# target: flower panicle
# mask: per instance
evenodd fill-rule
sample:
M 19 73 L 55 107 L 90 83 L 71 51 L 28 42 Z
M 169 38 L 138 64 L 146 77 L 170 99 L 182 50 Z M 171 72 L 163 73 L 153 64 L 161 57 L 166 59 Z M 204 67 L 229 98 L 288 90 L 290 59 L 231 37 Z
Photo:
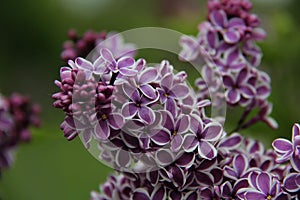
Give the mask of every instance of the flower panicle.
M 18 145 L 25 142 L 29 142 L 31 138 L 31 133 L 29 129 L 32 126 L 36 127 L 40 126 L 41 122 L 39 117 L 40 109 L 39 104 L 33 104 L 29 98 L 17 93 L 13 93 L 10 97 L 0 96 L 0 173 L 5 168 L 10 167 L 13 161 L 13 157 L 12 152 L 16 149 Z

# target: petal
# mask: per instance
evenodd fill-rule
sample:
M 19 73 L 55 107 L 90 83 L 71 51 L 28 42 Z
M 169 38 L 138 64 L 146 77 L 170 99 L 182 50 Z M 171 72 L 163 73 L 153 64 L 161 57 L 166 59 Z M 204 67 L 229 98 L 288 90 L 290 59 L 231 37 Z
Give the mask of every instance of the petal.
M 83 70 L 93 71 L 91 70 L 93 70 L 93 66 L 92 63 L 83 58 L 79 57 L 80 58 L 76 58 L 75 63 L 77 67 Z
M 124 68 L 132 67 L 135 63 L 135 60 L 133 58 L 129 57 L 124 57 L 120 58 L 117 62 L 117 65 L 119 69 Z
M 242 69 L 240 72 L 239 71 L 236 81 L 237 79 L 237 84 L 240 85 L 241 85 L 247 81 L 248 76 L 248 72 L 247 68 Z
M 256 89 L 257 93 L 258 96 L 263 99 L 267 98 L 270 94 L 271 90 L 269 86 L 265 85 L 261 85 L 263 86 L 260 86 Z
M 100 48 L 100 53 L 103 58 L 104 59 L 109 62 L 111 63 L 115 62 L 115 60 L 112 54 L 108 49 L 104 48 L 102 48 L 101 50 Z
M 161 87 L 165 90 L 167 91 L 171 89 L 173 85 L 173 75 L 170 73 L 169 73 L 163 77 L 160 83 Z
M 183 194 L 180 192 L 174 191 L 176 190 L 171 190 L 169 196 L 170 200 L 183 200 L 182 197 Z
M 151 199 L 154 200 L 165 200 L 166 198 L 166 190 L 164 186 L 158 186 L 160 185 L 156 186 L 153 192 L 152 191 Z
M 216 122 L 212 122 L 208 124 L 207 124 L 204 130 L 203 129 L 202 138 L 203 136 L 202 140 L 209 141 L 217 141 L 221 136 L 223 132 L 222 126 L 218 123 Z
M 233 44 L 237 43 L 240 39 L 240 35 L 238 31 L 230 29 L 228 29 L 223 35 L 225 42 L 230 43 L 228 44 Z
M 298 124 L 294 124 L 293 129 L 292 135 L 292 139 L 298 135 L 300 135 L 300 125 Z
M 125 122 L 124 118 L 121 114 L 117 113 L 113 113 L 111 114 L 110 114 L 108 118 L 108 122 L 111 127 L 116 130 L 119 129 L 121 129 L 123 126 Z
M 191 166 L 192 165 L 193 165 L 195 158 L 195 154 L 193 153 L 183 153 L 185 154 L 181 155 L 181 157 L 176 160 L 176 165 L 180 167 L 184 167 L 187 168 Z
M 186 177 L 182 169 L 176 166 L 173 167 L 172 165 L 170 172 L 171 170 L 172 175 L 173 175 L 172 179 L 175 181 L 173 182 L 175 186 L 182 186 L 184 183 L 186 179 Z
M 211 21 L 213 24 L 218 26 L 223 27 L 227 26 L 227 22 L 228 24 L 226 13 L 222 10 L 219 10 L 211 12 L 210 16 L 209 16 Z
M 198 152 L 201 157 L 206 159 L 211 160 L 216 157 L 217 153 L 217 151 L 213 145 L 208 142 L 204 141 L 201 141 L 199 144 L 198 148 Z
M 237 180 L 237 178 L 238 178 L 236 173 L 235 170 L 228 166 L 225 166 L 224 169 L 224 176 L 233 180 Z
M 174 116 L 178 115 L 177 114 L 177 108 L 175 100 L 171 98 L 168 98 L 165 105 L 167 111 L 168 111 Z
M 206 38 L 207 42 L 212 48 L 217 47 L 218 39 L 218 35 L 217 31 L 208 31 L 206 35 Z
M 140 84 L 144 84 L 149 83 L 155 81 L 158 75 L 157 69 L 152 67 L 150 68 L 146 68 L 148 69 L 143 70 L 139 78 L 139 82 Z
M 245 195 L 246 200 L 255 200 L 253 199 L 258 200 L 264 200 L 266 199 L 266 195 L 258 191 L 253 190 L 251 191 L 247 191 Z
M 283 182 L 284 188 L 285 189 L 289 192 L 297 192 L 299 189 L 299 187 L 296 182 L 297 173 L 293 173 L 289 174 L 285 177 Z
M 171 149 L 173 152 L 177 152 L 181 147 L 183 143 L 183 139 L 181 135 L 179 134 L 177 134 L 171 141 Z
M 234 89 L 230 89 L 226 91 L 225 94 L 226 98 L 229 103 L 233 104 L 237 103 L 240 99 L 241 98 L 240 96 L 240 92 L 238 90 Z
M 237 133 L 235 133 L 231 135 L 220 142 L 219 146 L 220 148 L 222 147 L 227 149 L 228 148 L 229 150 L 237 148 L 241 143 L 243 138 L 242 136 Z
M 170 151 L 162 149 L 163 150 L 160 150 L 156 151 L 156 153 L 155 157 L 159 164 L 163 165 L 164 166 L 168 165 L 174 161 L 174 159 L 173 155 Z
M 140 100 L 140 96 L 138 90 L 132 85 L 127 84 L 123 84 L 122 87 L 123 90 L 127 97 L 128 97 L 135 102 L 141 101 Z
M 289 140 L 281 138 L 274 140 L 272 144 L 273 147 L 275 151 L 281 153 L 285 153 L 293 151 L 293 145 Z
M 119 70 L 120 74 L 124 75 L 125 76 L 135 76 L 137 74 L 137 70 L 123 67 L 124 68 L 120 68 Z
M 99 123 L 97 123 L 94 129 L 95 135 L 96 138 L 100 140 L 105 140 L 109 137 L 110 133 L 110 130 L 108 125 L 106 121 L 104 121 L 100 120 Z
M 225 198 L 229 198 L 229 200 L 232 194 L 232 186 L 229 181 L 227 181 L 220 186 L 221 195 L 224 199 L 225 196 Z
M 255 94 L 255 88 L 249 85 L 244 85 L 246 86 L 241 86 L 239 89 L 242 95 L 246 98 L 253 98 Z
M 241 154 L 239 154 L 235 156 L 233 161 L 233 165 L 235 170 L 236 171 L 238 176 L 240 177 L 244 175 L 244 174 L 248 168 L 248 164 L 249 162 L 247 158 L 243 155 Z
M 128 167 L 130 164 L 131 160 L 129 152 L 124 150 L 119 150 L 118 152 L 117 150 L 116 159 L 116 163 L 118 166 L 123 168 L 124 167 Z
M 138 111 L 138 109 L 135 103 L 131 102 L 127 102 L 129 103 L 125 103 L 122 108 L 122 115 L 126 118 L 131 118 L 135 116 Z
M 198 183 L 200 183 L 202 185 L 208 186 L 212 186 L 213 184 L 213 176 L 211 174 L 203 172 L 198 171 L 195 173 L 195 177 Z
M 152 124 L 153 123 L 155 119 L 155 115 L 154 111 L 150 108 L 145 106 L 143 106 L 139 109 L 138 110 L 138 114 L 139 118 L 143 120 L 144 122 L 148 124 Z
M 296 170 L 298 172 L 300 172 L 300 159 L 298 155 L 297 156 L 293 155 L 291 159 L 291 163 L 295 171 Z
M 177 98 L 182 98 L 186 97 L 189 93 L 189 90 L 187 86 L 183 84 L 176 84 L 171 90 Z
M 261 192 L 262 192 L 267 195 L 270 191 L 271 187 L 271 181 L 272 179 L 269 174 L 263 172 L 257 176 L 257 185 Z
M 244 20 L 240 18 L 234 17 L 235 18 L 231 18 L 228 23 L 228 27 L 241 27 L 245 26 L 245 24 Z
M 230 75 L 224 75 L 223 78 L 223 82 L 226 87 L 230 88 L 234 86 L 235 85 L 234 80 Z
M 199 143 L 197 137 L 193 134 L 186 134 L 184 137 L 182 147 L 183 145 L 183 149 L 187 152 L 193 152 L 197 147 Z
M 94 72 L 95 74 L 99 74 L 108 73 L 108 70 L 106 66 L 105 67 L 105 62 L 103 58 L 101 57 L 99 57 L 93 64 Z
M 177 131 L 177 133 L 181 134 L 186 132 L 190 127 L 189 118 L 187 115 L 183 115 L 177 120 L 175 128 Z
M 155 99 L 157 96 L 156 91 L 153 87 L 148 84 L 140 86 L 140 89 L 143 94 L 147 97 L 151 99 Z
M 254 30 L 253 28 L 252 35 L 253 39 L 260 41 L 263 41 L 261 40 L 265 39 L 266 35 L 266 33 L 263 29 L 259 28 L 255 28 Z
M 150 198 L 148 192 L 145 190 L 147 189 L 139 188 L 137 189 L 133 192 L 132 199 L 133 200 L 150 200 Z
M 201 133 L 202 133 L 203 129 L 203 124 L 202 120 L 199 116 L 195 115 L 192 115 L 190 119 L 190 128 L 192 132 L 196 134 Z
M 155 134 L 151 135 L 151 140 L 158 145 L 164 145 L 168 143 L 169 143 L 170 139 L 171 139 L 171 135 L 170 134 L 168 131 L 162 129 L 162 130 L 157 131 Z

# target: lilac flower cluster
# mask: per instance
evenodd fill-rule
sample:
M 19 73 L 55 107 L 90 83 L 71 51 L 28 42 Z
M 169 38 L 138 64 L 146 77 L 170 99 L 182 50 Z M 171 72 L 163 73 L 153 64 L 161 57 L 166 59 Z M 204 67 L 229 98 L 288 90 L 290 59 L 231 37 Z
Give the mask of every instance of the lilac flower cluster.
M 68 61 L 69 66 L 60 68 L 60 81 L 54 81 L 60 90 L 52 96 L 55 101 L 54 106 L 65 111 L 66 117 L 61 127 L 67 140 L 71 140 L 80 135 L 87 149 L 96 144 L 98 159 L 113 167 L 117 173 L 109 177 L 105 183 L 100 186 L 100 192 L 91 192 L 91 200 L 158 200 L 239 199 L 254 200 L 270 199 L 278 200 L 299 199 L 300 187 L 300 127 L 297 123 L 293 128 L 292 141 L 278 139 L 273 142 L 274 149 L 265 149 L 261 142 L 243 137 L 238 131 L 262 120 L 274 128 L 277 123 L 269 116 L 273 106 L 267 101 L 270 91 L 270 77 L 256 68 L 260 64 L 261 52 L 255 42 L 264 38 L 264 32 L 258 28 L 259 22 L 258 17 L 250 13 L 251 5 L 248 0 L 208 0 L 208 21 L 201 24 L 199 36 L 195 38 L 183 36 L 181 42 L 184 48 L 180 57 L 192 62 L 203 55 L 207 63 L 203 69 L 203 79 L 197 79 L 198 94 L 187 83 L 187 74 L 183 72 L 175 73 L 174 67 L 166 59 L 156 65 L 150 65 L 143 59 L 134 59 L 133 49 L 122 42 L 103 41 L 103 46 L 98 46 L 91 60 L 80 57 Z M 216 91 L 224 84 L 225 94 L 217 94 L 225 99 L 229 105 L 246 107 L 236 130 L 231 134 L 227 133 L 217 119 L 208 117 L 204 109 L 212 103 L 208 99 L 209 92 Z M 246 119 L 250 112 L 258 107 L 259 113 L 248 121 Z
M 240 121 L 236 130 L 244 129 L 259 121 L 265 122 L 272 128 L 277 128 L 277 123 L 269 115 L 271 110 L 267 113 L 262 110 L 269 109 L 273 106 L 267 100 L 271 90 L 269 75 L 257 69 L 261 62 L 262 53 L 256 42 L 264 39 L 266 34 L 259 26 L 260 22 L 258 18 L 255 14 L 250 13 L 252 6 L 249 0 L 208 0 L 208 12 L 207 20 L 199 25 L 199 33 L 197 37 L 187 36 L 182 37 L 180 43 L 183 48 L 180 54 L 181 59 L 190 62 L 195 62 L 200 58 L 204 59 L 206 63 L 202 70 L 202 78 L 197 79 L 196 84 L 199 89 L 199 99 L 201 100 L 209 97 L 212 92 L 219 98 L 224 98 L 231 107 L 240 106 L 245 108 L 245 112 Z M 258 108 L 261 112 L 247 122 L 245 120 L 249 114 L 254 108 Z M 219 92 L 220 87 L 224 87 L 224 91 Z
M 31 104 L 30 100 L 29 98 L 16 93 L 7 98 L 0 95 L 0 174 L 3 169 L 9 167 L 12 163 L 13 159 L 12 152 L 20 143 L 27 142 L 30 140 L 31 136 L 29 129 L 30 126 L 40 126 L 40 121 L 38 115 L 40 112 L 40 107 L 36 104 Z

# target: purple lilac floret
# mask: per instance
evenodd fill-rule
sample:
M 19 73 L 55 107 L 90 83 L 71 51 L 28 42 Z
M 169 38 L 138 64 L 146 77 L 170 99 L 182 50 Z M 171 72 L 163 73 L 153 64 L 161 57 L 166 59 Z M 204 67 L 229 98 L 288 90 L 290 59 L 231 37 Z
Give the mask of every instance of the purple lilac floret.
M 3 169 L 10 167 L 13 161 L 13 157 L 12 153 L 17 147 L 20 143 L 29 142 L 31 138 L 31 133 L 29 129 L 32 125 L 36 127 L 40 125 L 40 121 L 39 117 L 40 109 L 37 104 L 32 104 L 29 98 L 16 93 L 15 93 L 8 97 L 0 96 L 0 174 Z
M 259 26 L 260 22 L 258 18 L 255 14 L 250 13 L 252 6 L 249 0 L 240 0 L 236 1 L 228 0 L 208 0 L 208 11 L 207 20 L 199 25 L 199 33 L 196 37 L 192 36 L 182 36 L 180 43 L 183 49 L 180 54 L 180 58 L 184 61 L 195 62 L 202 58 L 206 63 L 203 67 L 202 72 L 202 77 L 195 81 L 199 90 L 198 95 L 198 100 L 206 99 L 211 97 L 216 98 L 224 98 L 230 107 L 235 107 L 240 106 L 246 109 L 235 131 L 246 128 L 260 121 L 264 122 L 272 128 L 277 128 L 277 124 L 274 119 L 269 116 L 271 112 L 267 113 L 267 116 L 262 117 L 262 113 L 265 108 L 265 105 L 270 104 L 267 99 L 270 94 L 271 89 L 269 76 L 262 71 L 257 69 L 261 62 L 262 53 L 256 42 L 264 39 L 266 34 Z M 261 111 L 257 115 L 250 119 L 246 119 L 251 111 L 256 108 Z M 216 104 L 222 101 L 218 100 Z

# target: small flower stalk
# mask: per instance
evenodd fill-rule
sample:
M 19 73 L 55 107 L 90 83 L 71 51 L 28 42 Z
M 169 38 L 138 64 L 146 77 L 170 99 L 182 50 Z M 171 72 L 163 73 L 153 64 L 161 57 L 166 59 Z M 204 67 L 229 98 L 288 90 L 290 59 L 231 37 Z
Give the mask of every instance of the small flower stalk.
M 255 199 L 280 200 L 298 199 L 300 191 L 300 124 L 294 124 L 291 141 L 280 138 L 273 142 L 273 149 L 266 149 L 261 142 L 241 136 L 241 131 L 258 122 L 264 122 L 272 128 L 278 127 L 276 121 L 270 117 L 272 105 L 268 100 L 271 91 L 270 78 L 266 73 L 258 69 L 261 62 L 262 52 L 255 42 L 264 40 L 266 34 L 259 26 L 259 18 L 250 12 L 252 5 L 249 0 L 209 0 L 207 21 L 200 24 L 198 37 L 182 36 L 180 43 L 182 47 L 180 58 L 185 61 L 194 62 L 201 57 L 207 62 L 202 70 L 203 77 L 196 80 L 197 92 L 187 82 L 187 75 L 184 71 L 176 72 L 170 61 L 164 60 L 157 64 L 148 64 L 144 58 L 135 59 L 135 45 L 125 43 L 119 34 L 113 35 L 113 39 L 106 41 L 107 34 L 102 34 L 99 38 L 92 34 L 86 34 L 82 39 L 72 32 L 73 48 L 64 48 L 63 58 L 68 64 L 60 69 L 60 80 L 54 81 L 59 91 L 53 95 L 54 107 L 63 110 L 66 116 L 60 127 L 68 141 L 80 136 L 86 148 L 90 150 L 92 145 L 96 145 L 98 159 L 115 169 L 117 173 L 110 176 L 105 183 L 100 186 L 100 192 L 92 191 L 90 200 L 155 200 L 242 199 L 251 200 Z M 205 108 L 219 101 L 211 102 L 209 95 L 213 91 L 231 107 L 244 107 L 244 112 L 235 130 L 227 132 L 217 118 L 209 117 Z M 88 46 L 86 41 L 92 41 L 95 50 L 89 60 L 87 54 L 78 53 L 81 47 Z M 4 127 L 9 127 L 9 120 L 3 120 Z M 224 93 L 218 93 L 220 87 L 224 87 Z M 255 110 L 259 110 L 255 115 L 251 114 Z M 78 48 L 79 43 L 85 44 Z

